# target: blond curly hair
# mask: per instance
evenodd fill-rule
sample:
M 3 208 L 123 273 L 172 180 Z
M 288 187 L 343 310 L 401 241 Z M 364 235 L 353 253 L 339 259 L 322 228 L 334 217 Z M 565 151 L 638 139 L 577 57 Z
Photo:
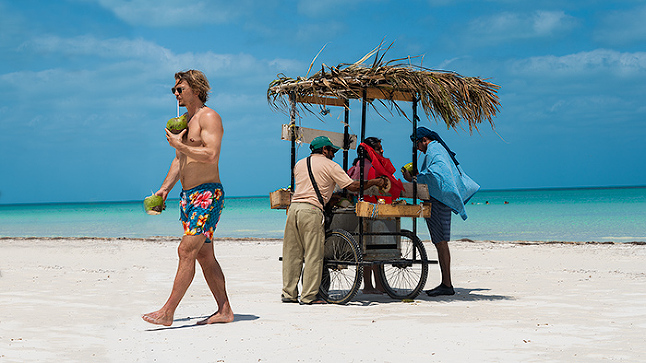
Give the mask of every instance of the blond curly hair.
M 187 71 L 183 71 L 175 73 L 175 80 L 180 82 L 184 80 L 188 83 L 189 87 L 197 94 L 200 100 L 205 104 L 208 99 L 209 95 L 208 94 L 211 89 L 208 81 L 206 77 L 202 71 L 192 69 Z

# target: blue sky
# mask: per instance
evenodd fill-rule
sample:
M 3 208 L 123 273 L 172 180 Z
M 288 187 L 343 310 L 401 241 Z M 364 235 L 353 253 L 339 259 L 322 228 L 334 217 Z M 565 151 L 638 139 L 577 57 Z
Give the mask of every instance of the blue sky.
M 325 46 L 313 68 L 356 61 L 383 41 L 394 44 L 386 59 L 422 55 L 425 67 L 455 71 L 466 76 L 478 76 L 500 85 L 501 112 L 495 119 L 496 129 L 483 125 L 478 133 L 448 130 L 440 121 L 423 119 L 423 124 L 437 130 L 456 153 L 463 168 L 485 189 L 645 185 L 646 103 L 644 99 L 646 73 L 646 2 L 629 0 L 597 1 L 426 0 L 422 1 L 368 0 L 239 0 L 235 1 L 117 0 L 0 1 L 0 171 L 0 204 L 139 200 L 160 186 L 174 153 L 163 136 L 166 120 L 176 115 L 176 103 L 170 91 L 175 71 L 197 68 L 205 72 L 213 88 L 208 104 L 222 115 L 225 131 L 221 160 L 221 178 L 229 196 L 263 195 L 289 184 L 289 143 L 280 140 L 280 124 L 289 122 L 286 115 L 273 111 L 266 102 L 267 85 L 280 73 L 293 77 L 305 75 L 312 59 Z M 397 166 L 411 161 L 409 121 L 380 107 L 384 119 L 369 109 L 367 135 L 382 137 L 386 156 Z M 341 110 L 334 110 L 321 121 L 303 114 L 302 126 L 341 131 Z M 359 134 L 360 103 L 351 103 L 351 129 Z M 309 154 L 306 145 L 300 149 L 299 158 Z

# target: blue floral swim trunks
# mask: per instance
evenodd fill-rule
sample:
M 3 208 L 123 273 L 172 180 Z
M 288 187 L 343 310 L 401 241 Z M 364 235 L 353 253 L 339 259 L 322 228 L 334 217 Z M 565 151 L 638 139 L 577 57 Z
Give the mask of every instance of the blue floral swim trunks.
M 183 190 L 180 194 L 180 219 L 182 222 L 184 230 L 184 235 L 197 235 L 202 234 L 206 236 L 206 243 L 212 242 L 213 235 L 220 217 L 224 204 L 224 191 L 221 183 L 206 183 L 198 186 L 189 190 Z

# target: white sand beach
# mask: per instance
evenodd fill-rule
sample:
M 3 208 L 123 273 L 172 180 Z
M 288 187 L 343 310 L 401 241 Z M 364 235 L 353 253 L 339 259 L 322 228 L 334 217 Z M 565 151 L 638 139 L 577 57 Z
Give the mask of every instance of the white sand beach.
M 142 321 L 141 314 L 159 309 L 169 294 L 177 263 L 176 250 L 178 239 L 20 239 L 4 238 L 0 240 L 0 362 L 436 362 L 567 362 L 644 361 L 646 356 L 646 246 L 633 244 L 592 244 L 480 242 L 451 241 L 456 296 L 431 298 L 422 293 L 414 302 L 401 302 L 382 296 L 359 294 L 349 305 L 304 306 L 280 303 L 281 275 L 281 240 L 216 240 L 216 253 L 226 275 L 228 292 L 236 319 L 231 324 L 200 326 L 194 324 L 217 309 L 199 270 L 170 327 L 155 326 Z M 439 283 L 438 265 L 431 265 L 426 289 Z M 427 244 L 428 257 L 435 259 L 434 246 Z

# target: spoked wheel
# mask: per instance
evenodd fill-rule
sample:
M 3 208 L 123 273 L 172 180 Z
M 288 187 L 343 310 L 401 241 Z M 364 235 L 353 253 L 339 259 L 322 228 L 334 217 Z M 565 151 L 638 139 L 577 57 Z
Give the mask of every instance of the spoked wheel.
M 354 238 L 346 230 L 333 230 L 327 232 L 324 247 L 324 257 L 322 281 L 319 290 L 321 297 L 329 303 L 341 304 L 345 304 L 352 300 L 357 293 L 361 284 L 363 268 L 360 264 L 362 261 L 362 255 L 358 245 Z
M 419 238 L 409 230 L 401 230 L 401 249 L 401 259 L 397 261 L 381 264 L 379 269 L 384 289 L 391 298 L 398 299 L 413 299 L 418 296 L 424 287 L 427 279 L 428 271 L 428 264 L 427 255 L 423 244 Z

